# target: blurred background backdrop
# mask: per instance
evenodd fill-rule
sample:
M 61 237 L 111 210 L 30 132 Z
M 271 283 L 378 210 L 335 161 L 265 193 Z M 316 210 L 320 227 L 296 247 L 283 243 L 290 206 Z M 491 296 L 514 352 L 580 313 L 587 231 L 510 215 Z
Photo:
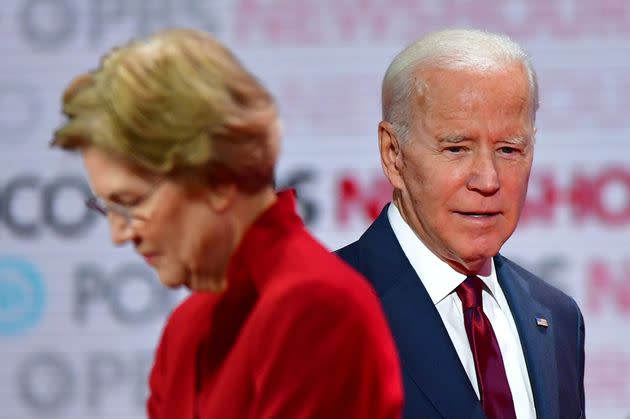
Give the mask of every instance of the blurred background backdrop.
M 390 60 L 401 48 L 427 31 L 448 27 L 472 27 L 505 32 L 529 49 L 539 75 L 541 94 L 535 161 L 526 208 L 521 225 L 502 251 L 573 296 L 582 307 L 587 327 L 586 385 L 588 418 L 596 419 L 630 418 L 630 95 L 630 1 L 624 0 L 43 0 L 2 0 L 0 7 L 0 419 L 45 418 L 144 418 L 146 378 L 162 325 L 171 308 L 186 293 L 163 290 L 152 273 L 128 248 L 118 249 L 109 244 L 107 226 L 82 205 L 89 191 L 77 158 L 47 149 L 52 132 L 61 121 L 60 98 L 64 86 L 78 73 L 95 67 L 101 55 L 115 45 L 165 27 L 184 26 L 206 29 L 225 42 L 277 97 L 285 123 L 283 153 L 278 174 L 279 185 L 298 188 L 301 211 L 309 228 L 332 250 L 355 239 L 389 199 L 391 189 L 381 174 L 376 145 L 376 129 L 380 114 L 380 81 Z

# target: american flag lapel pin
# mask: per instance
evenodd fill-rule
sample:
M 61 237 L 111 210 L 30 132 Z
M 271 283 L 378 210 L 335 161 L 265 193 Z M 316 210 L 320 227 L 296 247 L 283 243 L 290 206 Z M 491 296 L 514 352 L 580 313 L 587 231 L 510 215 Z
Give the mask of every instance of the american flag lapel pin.
M 536 317 L 536 322 L 537 326 L 545 327 L 545 328 L 549 326 L 548 321 L 544 318 L 540 317 Z

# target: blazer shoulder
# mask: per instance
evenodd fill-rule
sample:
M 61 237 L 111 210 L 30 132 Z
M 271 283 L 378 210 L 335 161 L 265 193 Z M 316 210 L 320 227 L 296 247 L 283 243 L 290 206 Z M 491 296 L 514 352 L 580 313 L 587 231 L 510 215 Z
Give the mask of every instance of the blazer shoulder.
M 577 303 L 571 296 L 515 262 L 501 255 L 497 255 L 495 259 L 497 272 L 503 272 L 510 271 L 525 280 L 534 296 L 541 300 L 549 302 L 551 306 L 560 307 L 564 307 L 572 311 L 575 310 L 579 317 L 583 317 Z
M 206 332 L 206 320 L 210 318 L 212 313 L 213 308 L 219 298 L 219 294 L 192 292 L 172 310 L 165 323 L 163 334 L 178 339 L 197 339 Z
M 315 258 L 315 262 L 293 269 L 279 270 L 274 273 L 276 280 L 271 282 L 260 295 L 261 303 L 276 306 L 286 306 L 287 301 L 292 301 L 292 305 L 314 308 L 318 305 L 325 307 L 330 304 L 340 303 L 343 308 L 361 307 L 361 301 L 366 298 L 371 301 L 376 295 L 363 276 L 337 256 L 327 251 Z
M 397 242 L 388 220 L 387 211 L 390 204 L 386 204 L 381 211 L 378 217 L 374 220 L 357 240 L 345 246 L 338 249 L 334 252 L 336 254 L 347 263 L 360 271 L 360 263 L 367 263 L 375 261 L 362 261 L 360 254 L 367 254 L 369 259 L 369 257 L 376 252 L 390 252 L 395 249 Z
M 357 266 L 358 262 L 359 246 L 358 240 L 334 251 L 334 253 L 347 263 L 353 266 Z

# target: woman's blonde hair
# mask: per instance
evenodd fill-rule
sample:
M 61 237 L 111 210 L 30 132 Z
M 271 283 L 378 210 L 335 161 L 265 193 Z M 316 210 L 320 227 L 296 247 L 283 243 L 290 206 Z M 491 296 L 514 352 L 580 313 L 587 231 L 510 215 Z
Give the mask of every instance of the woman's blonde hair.
M 189 170 L 200 171 L 217 181 L 231 179 L 252 190 L 271 183 L 278 152 L 279 125 L 276 105 L 272 97 L 253 75 L 249 73 L 227 49 L 209 34 L 195 30 L 171 29 L 113 50 L 102 59 L 99 68 L 74 78 L 63 94 L 63 111 L 69 120 L 55 132 L 52 145 L 69 150 L 76 150 L 92 145 L 127 158 L 141 167 L 159 173 L 169 173 Z

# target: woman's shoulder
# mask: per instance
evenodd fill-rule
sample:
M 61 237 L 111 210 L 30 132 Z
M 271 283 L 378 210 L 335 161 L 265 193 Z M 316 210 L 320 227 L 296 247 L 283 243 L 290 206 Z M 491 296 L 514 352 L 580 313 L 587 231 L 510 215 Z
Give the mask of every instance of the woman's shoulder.
M 298 268 L 289 272 L 278 272 L 262 291 L 257 306 L 258 310 L 274 312 L 278 315 L 299 315 L 310 311 L 329 314 L 341 318 L 371 316 L 381 311 L 379 300 L 370 284 L 359 274 L 343 263 L 334 254 L 329 254 L 330 258 L 329 263 L 314 267 L 307 264 L 302 269 Z
M 193 292 L 174 308 L 167 320 L 165 328 L 165 333 L 190 334 L 194 335 L 205 331 L 207 322 L 218 299 L 218 294 L 205 293 L 199 292 Z

